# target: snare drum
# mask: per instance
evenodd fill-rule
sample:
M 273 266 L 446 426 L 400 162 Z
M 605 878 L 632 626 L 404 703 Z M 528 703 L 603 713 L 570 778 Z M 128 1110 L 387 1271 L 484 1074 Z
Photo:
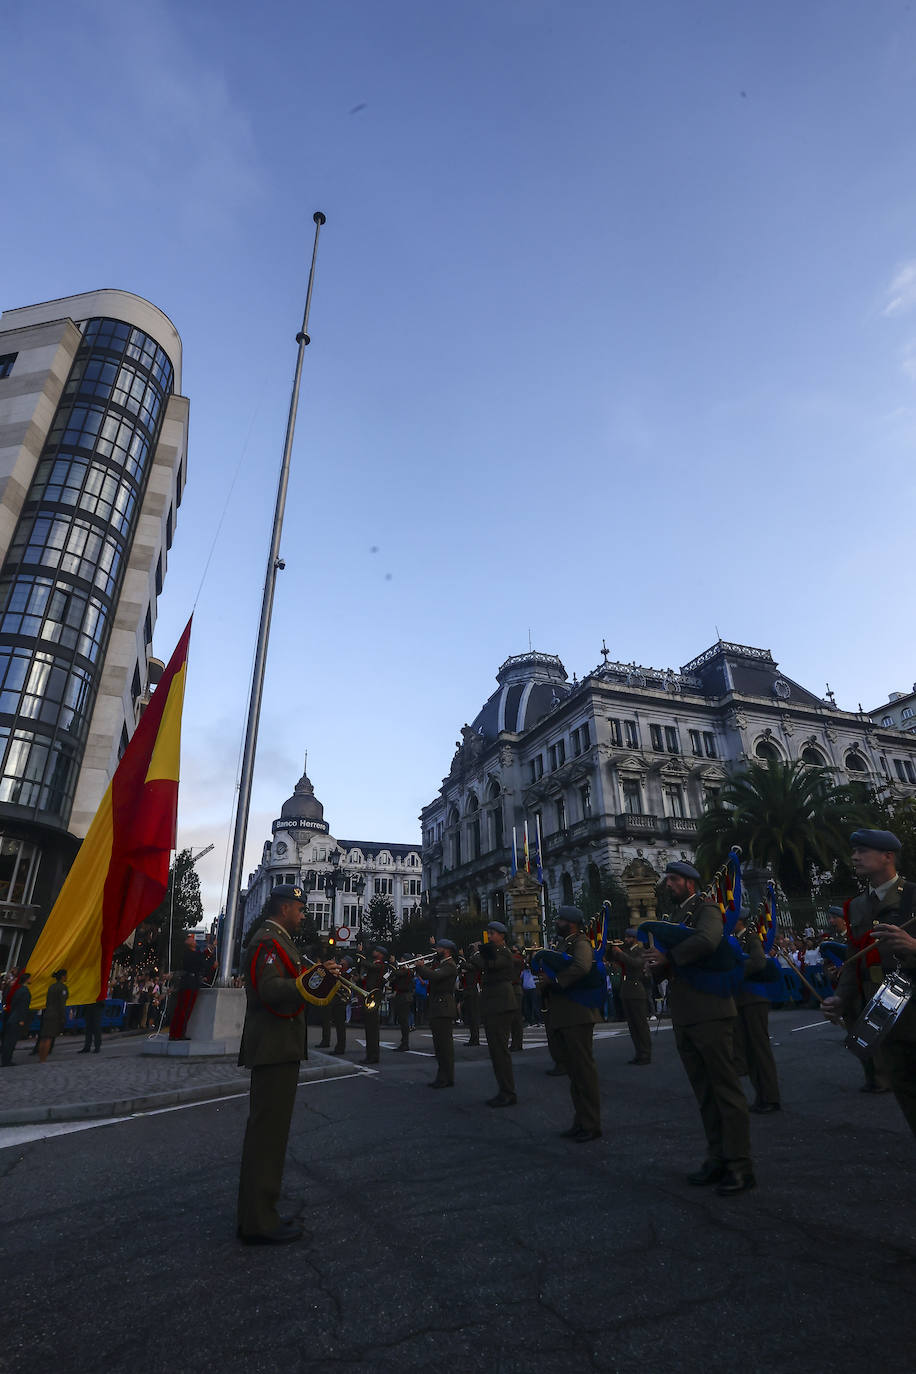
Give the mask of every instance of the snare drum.
M 913 983 L 899 971 L 888 974 L 847 1035 L 844 1046 L 862 1060 L 870 1059 L 881 1042 L 886 1039 L 912 998 L 914 991 Z

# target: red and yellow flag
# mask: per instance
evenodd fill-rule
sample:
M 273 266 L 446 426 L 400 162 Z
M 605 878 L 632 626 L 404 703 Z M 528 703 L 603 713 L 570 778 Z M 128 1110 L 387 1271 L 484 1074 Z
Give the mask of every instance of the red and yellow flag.
M 88 1004 L 106 995 L 114 952 L 162 901 L 167 891 L 170 857 L 176 838 L 181 723 L 191 622 L 189 621 L 115 772 L 28 963 L 33 1009 L 43 1007 L 53 971 L 66 967 L 70 1005 Z

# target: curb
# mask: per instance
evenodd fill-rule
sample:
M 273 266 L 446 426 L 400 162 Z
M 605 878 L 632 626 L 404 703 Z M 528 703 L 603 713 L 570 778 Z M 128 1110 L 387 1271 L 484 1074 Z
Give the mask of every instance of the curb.
M 45 1107 L 34 1105 L 0 1110 L 0 1127 L 112 1117 L 124 1117 L 165 1108 L 183 1103 L 218 1101 L 222 1098 L 249 1092 L 248 1075 L 215 1083 L 201 1084 L 103 1102 L 60 1104 Z M 306 1060 L 299 1076 L 299 1082 L 357 1075 L 361 1072 L 356 1066 L 333 1062 L 314 1064 Z

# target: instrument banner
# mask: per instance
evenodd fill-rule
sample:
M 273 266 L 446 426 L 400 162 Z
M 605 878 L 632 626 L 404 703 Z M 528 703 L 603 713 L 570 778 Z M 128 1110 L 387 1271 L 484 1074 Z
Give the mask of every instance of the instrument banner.
M 603 961 L 596 956 L 594 963 L 586 974 L 569 987 L 560 987 L 556 982 L 557 974 L 570 966 L 573 962 L 572 956 L 559 951 L 539 950 L 532 956 L 531 967 L 535 974 L 544 974 L 552 984 L 551 995 L 561 995 L 588 1008 L 603 1008 L 607 995 L 606 970 Z
M 320 965 L 314 965 L 303 969 L 296 980 L 298 989 L 303 999 L 313 1005 L 320 1007 L 328 1005 L 337 993 L 340 980 L 334 975 Z
M 732 996 L 742 986 L 744 979 L 743 971 L 744 955 L 734 936 L 724 935 L 715 951 L 703 959 L 690 964 L 675 965 L 676 976 L 681 977 L 698 991 L 724 997 Z M 648 947 L 650 934 L 663 953 L 668 954 L 672 948 L 696 933 L 692 927 L 672 922 L 649 920 L 641 923 L 636 932 L 638 939 Z

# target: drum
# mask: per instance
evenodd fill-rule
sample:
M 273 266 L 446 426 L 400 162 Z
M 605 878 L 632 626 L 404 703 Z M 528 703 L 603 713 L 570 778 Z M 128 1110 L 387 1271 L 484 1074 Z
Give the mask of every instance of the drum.
M 862 1060 L 871 1058 L 875 1050 L 889 1034 L 914 995 L 914 987 L 910 980 L 900 972 L 891 972 L 885 979 L 848 1033 L 845 1042 L 845 1047 Z

